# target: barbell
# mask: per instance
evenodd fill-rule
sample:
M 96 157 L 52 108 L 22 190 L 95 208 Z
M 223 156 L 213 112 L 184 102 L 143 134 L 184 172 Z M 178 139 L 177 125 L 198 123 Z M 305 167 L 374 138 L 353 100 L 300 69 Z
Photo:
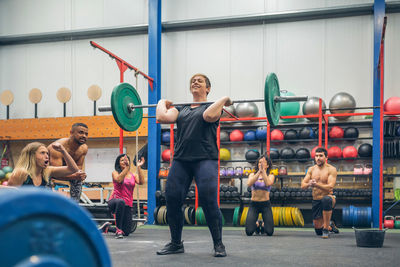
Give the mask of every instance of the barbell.
M 124 131 L 135 131 L 140 127 L 143 117 L 143 108 L 155 108 L 158 104 L 153 104 L 143 105 L 139 95 L 134 87 L 127 83 L 121 83 L 114 88 L 111 97 L 111 106 L 98 107 L 99 112 L 104 112 L 111 111 L 116 122 Z M 308 96 L 281 96 L 277 77 L 275 73 L 269 73 L 266 78 L 264 90 L 264 99 L 238 100 L 233 101 L 233 103 L 264 102 L 266 115 L 271 126 L 275 126 L 279 123 L 280 113 L 280 102 L 290 102 L 307 101 Z M 212 102 L 191 102 L 187 103 L 173 103 L 173 106 L 204 105 L 214 103 Z

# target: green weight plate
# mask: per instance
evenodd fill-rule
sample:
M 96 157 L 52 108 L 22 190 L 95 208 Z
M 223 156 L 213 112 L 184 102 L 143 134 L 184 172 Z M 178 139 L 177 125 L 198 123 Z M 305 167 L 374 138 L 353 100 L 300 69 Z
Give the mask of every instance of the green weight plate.
M 239 217 L 240 207 L 236 207 L 234 210 L 233 217 L 233 226 L 238 226 L 238 219 Z
M 274 99 L 276 96 L 280 96 L 280 92 L 279 85 L 277 77 L 275 73 L 270 73 L 267 77 L 265 83 L 264 99 L 265 105 L 265 109 L 268 120 L 270 124 L 270 125 L 274 126 L 278 125 L 280 116 L 280 102 L 275 102 Z
M 143 115 L 143 109 L 141 108 L 130 110 L 127 105 L 131 103 L 135 105 L 142 105 L 142 103 L 139 95 L 133 86 L 127 83 L 121 83 L 114 88 L 111 97 L 111 106 L 113 117 L 116 122 L 123 130 L 128 131 L 136 131 L 140 126 L 142 121 Z
M 223 227 L 225 224 L 225 219 L 221 211 L 222 223 Z

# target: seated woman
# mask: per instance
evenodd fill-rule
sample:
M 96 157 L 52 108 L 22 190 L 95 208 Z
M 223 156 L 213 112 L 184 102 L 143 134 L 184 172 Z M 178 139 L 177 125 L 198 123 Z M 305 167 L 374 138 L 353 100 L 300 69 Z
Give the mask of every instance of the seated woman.
M 274 226 L 273 217 L 270 200 L 270 193 L 271 185 L 275 182 L 275 177 L 273 174 L 269 174 L 271 169 L 272 165 L 270 158 L 266 156 L 262 156 L 257 160 L 255 168 L 256 172 L 249 175 L 248 181 L 248 185 L 252 190 L 252 195 L 245 226 L 246 235 L 251 236 L 256 230 L 262 233 L 265 231 L 268 236 L 272 235 L 274 231 Z M 262 216 L 263 221 L 257 221 L 260 212 Z
M 58 178 L 59 177 L 64 177 L 79 171 L 79 170 L 75 162 L 63 146 L 59 143 L 54 143 L 52 146 L 55 150 L 61 153 L 66 163 L 66 166 L 57 167 L 53 166 L 49 166 L 49 152 L 45 145 L 39 142 L 28 143 L 22 150 L 21 154 L 8 182 L 8 186 L 28 186 L 43 187 L 47 186 L 50 177 Z
M 142 158 L 137 162 L 138 174 L 137 178 L 130 170 L 130 158 L 125 154 L 121 154 L 116 158 L 115 165 L 115 170 L 112 174 L 114 189 L 108 204 L 110 212 L 114 215 L 116 228 L 110 227 L 110 223 L 103 224 L 100 228 L 103 232 L 116 232 L 116 238 L 123 238 L 123 236 L 127 236 L 131 233 L 132 217 L 133 193 L 136 184 L 142 185 L 144 181 L 144 175 L 141 167 L 144 163 L 144 158 Z

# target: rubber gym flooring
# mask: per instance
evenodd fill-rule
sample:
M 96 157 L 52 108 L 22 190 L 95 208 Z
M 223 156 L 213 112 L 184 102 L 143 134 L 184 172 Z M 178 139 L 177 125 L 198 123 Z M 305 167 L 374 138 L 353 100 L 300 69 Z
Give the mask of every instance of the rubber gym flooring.
M 382 248 L 365 248 L 357 247 L 354 231 L 350 229 L 340 229 L 340 234 L 331 234 L 331 238 L 326 240 L 316 236 L 312 228 L 275 228 L 274 236 L 246 236 L 243 227 L 224 227 L 223 234 L 223 239 L 228 256 L 224 258 L 216 258 L 212 256 L 212 245 L 211 236 L 207 227 L 184 227 L 183 236 L 185 253 L 180 254 L 160 256 L 156 255 L 156 251 L 165 245 L 169 240 L 169 230 L 167 226 L 145 226 L 140 227 L 128 237 L 121 239 L 115 239 L 113 234 L 104 234 L 114 266 L 234 266 L 363 266 L 396 266 L 400 260 L 400 230 L 387 230 Z

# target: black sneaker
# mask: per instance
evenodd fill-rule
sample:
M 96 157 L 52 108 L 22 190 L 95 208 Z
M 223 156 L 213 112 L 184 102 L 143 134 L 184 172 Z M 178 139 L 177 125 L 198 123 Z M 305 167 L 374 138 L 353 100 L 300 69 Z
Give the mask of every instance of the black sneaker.
M 158 256 L 159 255 L 164 255 L 173 254 L 184 253 L 184 249 L 183 242 L 181 242 L 178 244 L 171 242 L 167 244 L 162 249 L 156 252 Z
M 108 231 L 108 229 L 111 224 L 110 222 L 105 222 L 105 223 L 101 225 L 98 229 L 100 231 L 104 233 L 107 233 Z
M 324 239 L 328 239 L 329 237 L 329 230 L 324 228 L 322 231 L 322 238 Z
M 261 227 L 257 227 L 255 230 L 256 235 L 259 235 L 261 230 Z
M 339 229 L 338 229 L 333 221 L 331 221 L 330 224 L 330 232 L 337 234 L 339 234 Z
M 220 242 L 214 245 L 214 257 L 225 257 L 227 256 L 226 252 L 225 247 L 222 242 Z

